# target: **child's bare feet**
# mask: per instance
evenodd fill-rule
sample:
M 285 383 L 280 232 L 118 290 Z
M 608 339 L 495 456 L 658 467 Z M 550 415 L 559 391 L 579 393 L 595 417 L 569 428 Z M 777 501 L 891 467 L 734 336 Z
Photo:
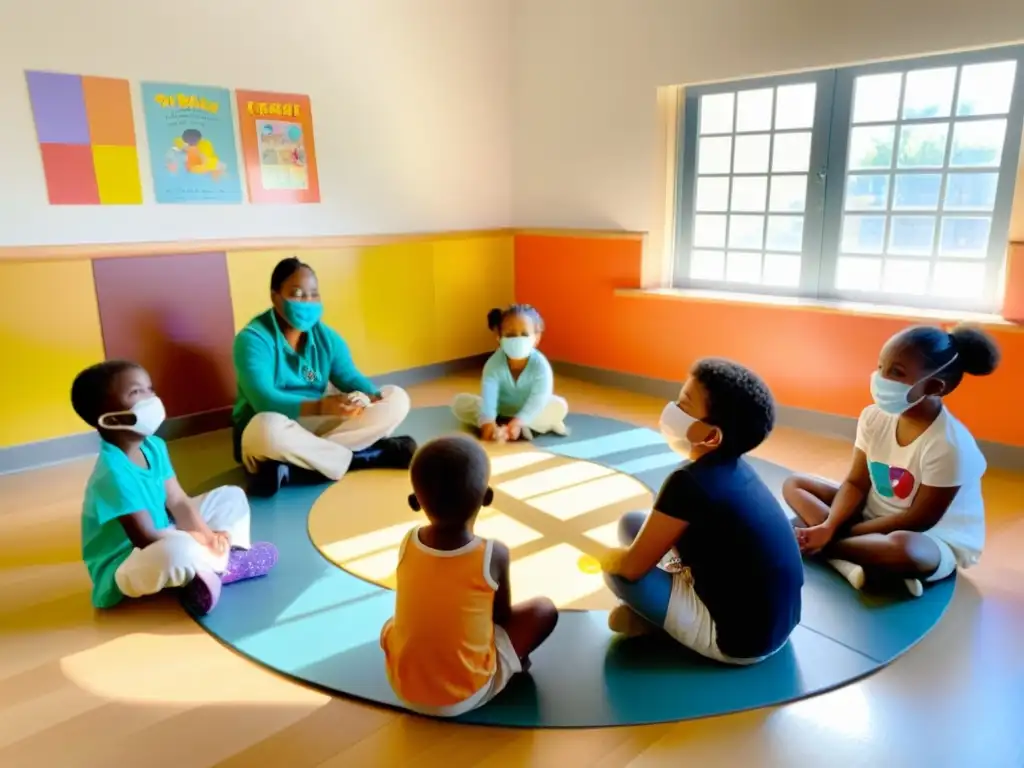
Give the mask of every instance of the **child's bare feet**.
M 608 620 L 609 629 L 626 637 L 637 637 L 654 633 L 658 628 L 625 605 L 620 605 L 610 612 Z

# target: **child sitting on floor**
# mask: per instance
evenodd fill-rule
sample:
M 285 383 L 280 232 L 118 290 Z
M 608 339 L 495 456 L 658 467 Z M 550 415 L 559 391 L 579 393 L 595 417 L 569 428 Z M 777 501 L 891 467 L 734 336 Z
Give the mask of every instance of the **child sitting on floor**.
M 529 305 L 515 304 L 504 310 L 494 309 L 488 313 L 488 327 L 498 336 L 499 348 L 485 364 L 482 377 L 481 395 L 461 394 L 454 399 L 452 410 L 459 420 L 479 429 L 482 439 L 490 441 L 530 440 L 533 433 L 569 434 L 564 422 L 568 412 L 568 404 L 564 399 L 553 394 L 553 373 L 550 363 L 537 348 L 545 326 L 538 311 Z
M 154 435 L 166 417 L 161 400 L 155 395 L 149 375 L 140 365 L 125 361 L 107 361 L 81 371 L 72 384 L 71 397 L 74 410 L 101 437 L 100 452 L 86 488 L 82 517 L 82 555 L 93 583 L 92 602 L 98 608 L 112 607 L 124 599 L 155 594 L 167 588 L 182 588 L 181 597 L 188 608 L 199 616 L 208 613 L 218 601 L 222 584 L 265 575 L 277 561 L 277 550 L 270 544 L 249 545 L 250 510 L 242 489 L 224 486 L 193 500 L 184 492 L 175 475 L 165 442 Z
M 901 578 L 912 595 L 921 596 L 924 582 L 938 581 L 977 562 L 984 544 L 985 528 L 981 480 L 987 464 L 970 432 L 944 407 L 943 398 L 959 386 L 965 374 L 984 376 L 996 370 L 1000 355 L 993 341 L 980 330 L 960 326 L 949 333 L 937 327 L 913 327 L 896 334 L 884 346 L 869 385 L 874 403 L 863 410 L 858 420 L 853 465 L 842 485 L 809 476 L 791 476 L 784 485 L 784 497 L 802 522 L 795 535 L 804 554 L 824 553 L 834 567 L 858 590 L 865 584 L 865 571 Z
M 804 568 L 786 516 L 776 498 L 743 456 L 763 442 L 774 425 L 774 406 L 770 390 L 752 371 L 729 361 L 707 359 L 696 362 L 676 401 L 664 407 L 660 430 L 674 449 L 690 460 L 665 479 L 651 513 L 632 512 L 620 519 L 619 536 L 625 549 L 612 550 L 602 562 L 608 587 L 624 602 L 608 616 L 611 630 L 631 635 L 664 629 L 676 641 L 706 657 L 728 664 L 746 665 L 763 660 L 784 646 L 800 619 Z M 668 573 L 657 565 L 674 549 L 682 568 L 676 573 Z
M 415 454 L 410 471 L 414 493 L 408 498 L 412 509 L 425 512 L 429 524 L 411 530 L 401 544 L 397 574 L 395 615 L 382 628 L 380 642 L 385 654 L 388 679 L 399 699 L 411 710 L 435 716 L 454 717 L 481 706 L 501 692 L 514 674 L 528 670 L 529 656 L 553 631 L 559 614 L 551 599 L 537 598 L 512 606 L 509 582 L 509 550 L 503 543 L 475 536 L 473 529 L 479 510 L 492 502 L 489 459 L 479 444 L 467 437 L 453 436 L 430 441 Z

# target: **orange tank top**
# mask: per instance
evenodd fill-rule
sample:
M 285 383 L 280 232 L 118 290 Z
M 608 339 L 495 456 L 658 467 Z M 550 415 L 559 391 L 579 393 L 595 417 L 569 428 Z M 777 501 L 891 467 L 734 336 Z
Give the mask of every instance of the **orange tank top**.
M 382 629 L 381 644 L 385 654 L 388 678 L 397 695 L 410 704 L 431 707 L 445 707 L 461 703 L 480 691 L 492 678 L 496 669 L 493 611 L 494 598 L 497 587 L 490 574 L 492 543 L 479 537 L 457 550 L 442 551 L 429 548 L 420 541 L 417 528 L 409 532 L 401 545 L 396 576 L 396 614 Z

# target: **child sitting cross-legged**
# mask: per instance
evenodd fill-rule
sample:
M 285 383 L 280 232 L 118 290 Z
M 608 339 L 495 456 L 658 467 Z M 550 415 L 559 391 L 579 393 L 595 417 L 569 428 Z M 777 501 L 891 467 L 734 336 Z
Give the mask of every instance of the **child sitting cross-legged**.
M 165 441 L 154 435 L 166 417 L 164 408 L 145 369 L 128 361 L 107 361 L 83 370 L 75 379 L 70 393 L 74 410 L 101 437 L 100 452 L 86 488 L 82 517 L 83 558 L 93 583 L 92 600 L 97 608 L 109 608 L 128 598 L 152 595 L 169 588 L 181 588 L 181 598 L 189 609 L 200 616 L 210 611 L 218 600 L 222 584 L 265 575 L 277 561 L 277 550 L 272 544 L 249 544 L 250 511 L 246 496 L 239 487 L 221 487 L 193 500 L 184 492 L 173 470 Z
M 434 716 L 454 717 L 484 705 L 503 690 L 513 675 L 528 670 L 529 656 L 553 631 L 559 614 L 551 599 L 539 598 L 512 605 L 509 578 L 509 550 L 503 543 L 475 536 L 473 528 L 480 509 L 492 502 L 489 459 L 480 445 L 466 436 L 450 436 L 431 441 L 416 452 L 410 470 L 413 492 L 408 501 L 414 510 L 424 512 L 429 524 L 412 529 L 401 543 L 397 575 L 395 615 L 382 628 L 380 642 L 385 654 L 388 680 L 398 697 L 410 710 Z
M 744 456 L 767 438 L 774 423 L 774 406 L 770 390 L 752 371 L 726 360 L 707 359 L 696 362 L 677 399 L 664 407 L 660 429 L 671 447 L 688 459 L 664 481 L 651 513 L 630 512 L 619 521 L 619 537 L 625 549 L 612 550 L 603 562 L 606 583 L 623 604 L 609 614 L 610 629 L 629 635 L 661 630 L 698 654 L 726 664 L 746 665 L 763 660 L 783 647 L 800 619 L 803 566 L 790 524 L 778 501 Z M 677 556 L 681 569 L 671 574 L 657 566 L 671 552 Z

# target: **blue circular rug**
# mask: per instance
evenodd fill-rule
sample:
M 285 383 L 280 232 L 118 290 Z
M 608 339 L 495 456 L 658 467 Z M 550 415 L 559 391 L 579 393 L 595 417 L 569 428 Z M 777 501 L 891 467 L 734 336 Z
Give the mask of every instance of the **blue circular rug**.
M 604 610 L 563 610 L 556 631 L 534 655 L 531 674 L 518 676 L 495 701 L 460 718 L 459 722 L 522 727 L 590 727 L 645 724 L 711 716 L 788 702 L 832 689 L 874 672 L 916 644 L 939 620 L 953 596 L 954 578 L 929 587 L 922 598 L 862 594 L 852 589 L 838 574 L 816 562 L 807 562 L 802 620 L 785 648 L 762 664 L 734 669 L 706 661 L 663 637 L 622 640 L 608 632 Z M 306 521 L 319 497 L 330 487 L 330 514 L 369 516 L 375 511 L 359 504 L 346 509 L 345 478 L 338 485 L 284 489 L 275 499 L 255 501 L 252 506 L 253 538 L 275 542 L 281 552 L 279 564 L 269 577 L 228 587 L 214 613 L 198 621 L 214 636 L 252 660 L 296 680 L 335 693 L 400 708 L 385 678 L 383 655 L 378 643 L 380 627 L 393 614 L 393 592 L 371 580 L 373 568 L 366 566 L 355 575 L 328 561 L 310 539 Z M 571 415 L 571 437 L 541 436 L 533 445 L 544 452 L 614 469 L 655 491 L 677 462 L 657 432 L 616 420 L 586 415 Z M 447 408 L 415 409 L 400 431 L 422 441 L 461 429 Z M 758 472 L 778 495 L 788 471 L 779 466 L 752 458 Z

